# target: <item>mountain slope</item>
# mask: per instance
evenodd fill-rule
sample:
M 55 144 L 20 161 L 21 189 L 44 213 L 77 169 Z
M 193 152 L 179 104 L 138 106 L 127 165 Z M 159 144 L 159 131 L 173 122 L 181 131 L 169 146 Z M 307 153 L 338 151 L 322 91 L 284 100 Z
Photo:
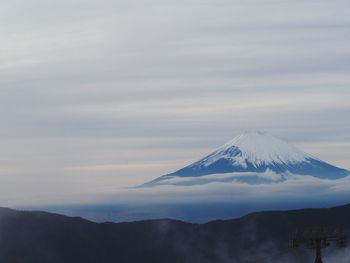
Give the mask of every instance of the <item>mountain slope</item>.
M 271 182 L 266 174 L 282 175 L 277 177 L 279 181 L 285 180 L 287 176 L 291 174 L 302 175 L 308 175 L 324 179 L 338 179 L 350 175 L 349 171 L 334 166 L 311 156 L 299 150 L 293 146 L 279 139 L 265 133 L 259 132 L 248 132 L 236 137 L 231 141 L 219 148 L 211 154 L 192 164 L 173 173 L 161 177 L 143 186 L 149 186 L 161 184 L 172 184 L 173 178 L 184 177 L 199 177 L 208 175 L 219 174 L 237 173 L 236 176 L 229 176 L 225 181 L 237 181 L 247 183 L 262 183 Z M 193 180 L 190 182 L 200 182 L 204 180 Z M 185 179 L 181 184 L 187 184 Z M 214 177 L 211 181 L 215 181 Z
M 296 228 L 301 228 L 313 226 L 340 227 L 350 235 L 350 205 L 328 209 L 309 209 L 290 211 L 261 212 L 250 214 L 238 219 L 210 222 L 206 224 L 193 224 L 171 220 L 163 220 L 143 221 L 128 223 L 107 223 L 99 224 L 90 222 L 80 218 L 73 218 L 41 212 L 20 212 L 8 209 L 0 208 L 0 262 L 25 263 L 94 263 L 99 262 L 108 263 L 112 262 L 127 263 L 143 262 L 158 263 L 168 262 L 173 263 L 201 262 L 206 263 L 212 262 L 223 263 L 231 262 L 235 263 L 254 262 L 312 262 L 313 252 L 303 248 L 292 250 L 288 248 L 288 234 Z M 346 262 L 346 257 L 341 260 L 332 260 L 333 249 L 324 250 L 325 262 Z

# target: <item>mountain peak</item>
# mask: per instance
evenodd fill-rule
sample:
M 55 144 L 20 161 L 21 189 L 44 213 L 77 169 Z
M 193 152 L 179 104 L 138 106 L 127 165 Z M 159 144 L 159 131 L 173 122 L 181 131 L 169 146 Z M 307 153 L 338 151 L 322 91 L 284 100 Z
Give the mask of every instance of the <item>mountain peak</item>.
M 173 173 L 162 176 L 144 185 L 149 186 L 163 184 L 181 184 L 188 185 L 201 183 L 216 182 L 241 182 L 251 184 L 266 183 L 283 181 L 291 175 L 304 175 L 313 176 L 322 179 L 338 179 L 350 175 L 349 171 L 334 166 L 311 156 L 298 149 L 292 145 L 267 133 L 258 131 L 250 131 L 237 136 L 233 139 L 219 148 L 209 155 L 192 164 Z
M 266 164 L 276 163 L 281 164 L 289 164 L 299 162 L 307 161 L 308 158 L 312 158 L 311 156 L 299 150 L 295 147 L 267 133 L 258 131 L 250 131 L 237 136 L 233 139 L 219 148 L 212 154 L 201 160 L 206 167 L 221 158 L 225 158 L 234 162 L 242 160 L 250 162 L 253 166 L 257 167 Z

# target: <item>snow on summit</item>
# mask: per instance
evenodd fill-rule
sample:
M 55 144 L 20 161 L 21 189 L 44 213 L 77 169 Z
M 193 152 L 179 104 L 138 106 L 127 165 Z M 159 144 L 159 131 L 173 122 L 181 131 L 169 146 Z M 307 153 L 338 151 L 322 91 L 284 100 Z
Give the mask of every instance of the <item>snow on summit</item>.
M 303 152 L 292 145 L 282 140 L 262 132 L 246 132 L 236 137 L 210 154 L 196 162 L 173 173 L 162 176 L 142 186 L 151 186 L 167 184 L 184 185 L 188 185 L 205 184 L 213 182 L 221 182 L 258 184 L 285 181 L 293 175 L 302 176 L 311 176 L 323 179 L 332 180 L 342 178 L 350 175 L 349 171 L 334 166 Z
M 312 157 L 304 153 L 293 146 L 281 140 L 263 132 L 258 131 L 256 132 L 247 132 L 234 138 L 234 139 L 221 147 L 211 155 L 201 161 L 203 165 L 208 166 L 213 163 L 222 158 L 229 160 L 233 163 L 236 163 L 242 165 L 246 165 L 245 161 L 248 161 L 256 167 L 266 164 L 274 163 L 283 164 L 302 162 L 307 160 Z

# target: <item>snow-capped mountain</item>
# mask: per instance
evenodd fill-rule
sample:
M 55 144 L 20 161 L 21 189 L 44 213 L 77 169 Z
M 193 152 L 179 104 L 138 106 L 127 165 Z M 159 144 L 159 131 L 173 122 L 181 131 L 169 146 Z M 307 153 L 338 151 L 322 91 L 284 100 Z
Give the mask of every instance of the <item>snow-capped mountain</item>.
M 266 183 L 286 180 L 290 175 L 307 175 L 330 180 L 338 179 L 350 175 L 350 171 L 333 166 L 299 150 L 295 147 L 281 140 L 263 132 L 247 132 L 238 136 L 219 148 L 211 154 L 196 162 L 171 174 L 165 175 L 143 185 L 143 186 L 164 185 L 162 184 L 188 185 L 201 184 L 213 182 L 240 182 L 252 184 Z

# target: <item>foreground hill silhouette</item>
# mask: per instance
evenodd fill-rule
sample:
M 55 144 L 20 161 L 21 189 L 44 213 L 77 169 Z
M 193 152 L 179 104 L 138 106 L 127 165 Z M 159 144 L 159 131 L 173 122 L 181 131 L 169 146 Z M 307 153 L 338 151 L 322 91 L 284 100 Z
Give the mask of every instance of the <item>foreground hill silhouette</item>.
M 0 262 L 19 263 L 91 263 L 104 262 L 134 263 L 141 262 L 145 263 L 184 262 L 219 262 L 312 262 L 313 252 L 303 248 L 292 250 L 288 248 L 288 233 L 297 227 L 324 226 L 331 226 L 342 227 L 346 233 L 350 234 L 350 205 L 326 209 L 307 209 L 291 211 L 262 212 L 250 214 L 238 219 L 222 221 L 215 221 L 204 224 L 193 224 L 171 220 L 161 220 L 143 221 L 128 223 L 95 223 L 79 218 L 74 218 L 43 212 L 22 212 L 4 208 L 0 208 Z M 340 250 L 329 248 L 325 250 L 325 258 L 332 256 Z M 341 260 L 333 261 L 328 260 L 324 262 L 342 262 Z

